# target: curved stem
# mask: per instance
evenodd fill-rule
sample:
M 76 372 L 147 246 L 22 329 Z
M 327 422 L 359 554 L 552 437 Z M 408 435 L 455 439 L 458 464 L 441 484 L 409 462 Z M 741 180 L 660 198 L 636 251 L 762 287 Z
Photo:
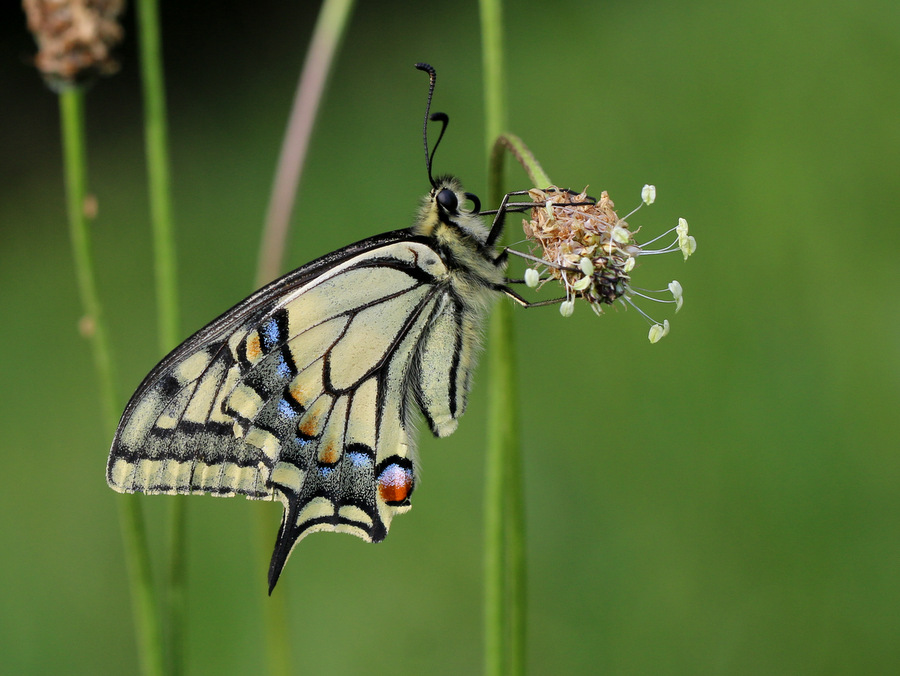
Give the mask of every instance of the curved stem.
M 491 161 L 492 165 L 502 162 L 505 150 L 509 151 L 525 170 L 531 182 L 534 187 L 543 188 L 549 187 L 552 183 L 532 152 L 519 136 L 509 133 L 504 133 L 497 136 L 491 151 Z
M 265 222 L 264 232 L 258 259 L 256 285 L 261 286 L 278 276 L 281 271 L 286 238 L 311 134 L 334 58 L 345 34 L 354 5 L 354 0 L 325 0 L 320 11 L 298 84 L 288 125 L 283 141 Z

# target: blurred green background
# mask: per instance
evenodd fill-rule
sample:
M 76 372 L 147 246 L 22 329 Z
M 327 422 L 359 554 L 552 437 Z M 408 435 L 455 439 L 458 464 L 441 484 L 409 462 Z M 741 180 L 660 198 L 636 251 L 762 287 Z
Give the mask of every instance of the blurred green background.
M 638 313 L 614 311 L 599 319 L 582 306 L 565 322 L 554 308 L 517 313 L 527 511 L 530 616 L 528 662 L 532 674 L 900 674 L 900 312 L 898 157 L 900 142 L 900 5 L 896 2 L 697 2 L 507 3 L 505 20 L 510 121 L 558 184 L 609 191 L 622 213 L 637 205 L 642 184 L 657 184 L 658 201 L 631 222 L 657 233 L 686 217 L 698 242 L 697 254 L 686 265 L 678 255 L 648 260 L 638 272 L 638 283 L 656 289 L 677 277 L 685 288 L 686 306 L 672 319 L 672 334 L 653 347 Z M 20 10 L 11 3 L 2 10 L 0 77 L 0 390 L 6 422 L 0 441 L 5 481 L 0 496 L 0 673 L 126 674 L 137 669 L 116 503 L 121 500 L 103 481 L 109 439 L 102 429 L 90 353 L 76 330 L 80 315 L 65 219 L 56 101 L 26 62 L 34 51 Z M 297 548 L 275 593 L 287 595 L 297 674 L 477 674 L 482 660 L 482 501 L 487 373 L 482 368 L 459 431 L 446 440 L 421 437 L 422 478 L 411 513 L 396 520 L 388 541 L 375 547 L 351 537 L 315 535 Z M 163 6 L 183 335 L 188 334 L 251 292 L 259 236 L 281 136 L 318 5 L 305 3 L 169 2 Z M 486 196 L 481 59 L 477 3 L 360 3 L 336 66 L 310 152 L 287 258 L 291 267 L 368 235 L 409 225 L 427 185 L 419 142 L 426 80 L 411 64 L 427 59 L 440 73 L 434 106 L 452 117 L 435 169 L 460 175 L 469 190 Z M 91 189 L 100 202 L 94 234 L 101 292 L 112 330 L 121 404 L 158 359 L 134 24 L 129 12 L 121 73 L 95 84 L 88 98 Z M 167 509 L 174 499 L 189 500 L 189 673 L 255 673 L 261 668 L 266 570 L 255 549 L 255 513 L 269 509 L 274 539 L 281 507 L 238 499 L 138 497 L 145 507 L 159 567 Z M 528 187 L 524 175 L 513 167 L 508 188 Z

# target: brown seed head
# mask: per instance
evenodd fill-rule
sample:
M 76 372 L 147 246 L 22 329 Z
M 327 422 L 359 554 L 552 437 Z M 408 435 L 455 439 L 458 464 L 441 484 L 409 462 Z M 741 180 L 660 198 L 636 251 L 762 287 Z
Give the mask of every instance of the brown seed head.
M 567 297 L 583 297 L 599 312 L 599 304 L 610 304 L 625 293 L 633 260 L 640 252 L 625 221 L 618 218 L 607 192 L 602 193 L 599 202 L 589 197 L 585 191 L 577 194 L 551 187 L 546 190 L 533 189 L 528 192 L 536 204 L 532 211 L 531 220 L 522 222 L 526 237 L 541 248 L 543 260 L 549 263 L 547 274 L 565 284 Z
M 99 75 L 111 74 L 119 68 L 112 54 L 113 48 L 122 40 L 123 32 L 117 18 L 124 8 L 124 0 L 22 0 L 29 27 L 36 40 L 39 50 L 35 58 L 35 65 L 40 70 L 49 86 L 55 89 L 81 84 Z

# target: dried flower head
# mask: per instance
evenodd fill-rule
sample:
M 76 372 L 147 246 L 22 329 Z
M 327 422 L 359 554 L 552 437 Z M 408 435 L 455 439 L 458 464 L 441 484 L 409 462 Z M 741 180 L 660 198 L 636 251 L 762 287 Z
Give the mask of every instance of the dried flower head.
M 660 324 L 635 304 L 634 299 L 638 297 L 656 302 L 673 303 L 677 312 L 683 304 L 683 291 L 679 282 L 673 280 L 666 289 L 652 290 L 638 289 L 631 284 L 631 274 L 639 256 L 681 251 L 685 259 L 696 250 L 696 241 L 688 232 L 687 222 L 682 218 L 676 227 L 644 244 L 639 244 L 625 219 L 633 215 L 643 204 L 651 204 L 656 196 L 655 186 L 645 185 L 641 192 L 642 204 L 624 218 L 619 218 L 606 191 L 602 192 L 599 200 L 594 200 L 584 191 L 579 194 L 553 187 L 543 190 L 533 189 L 528 192 L 535 205 L 531 211 L 531 219 L 522 223 L 528 241 L 540 249 L 540 257 L 534 257 L 511 251 L 540 264 L 525 273 L 530 286 L 542 285 L 552 279 L 563 283 L 566 295 L 559 311 L 566 317 L 573 313 L 575 298 L 585 299 L 597 314 L 601 314 L 604 306 L 619 301 L 636 309 L 651 325 L 649 339 L 653 344 L 670 332 L 668 320 Z M 648 247 L 673 231 L 677 234 L 674 241 L 659 250 Z M 671 299 L 658 297 L 654 294 L 671 295 Z
M 593 305 L 612 303 L 624 294 L 629 277 L 625 269 L 626 262 L 641 251 L 631 243 L 631 235 L 625 222 L 619 220 L 607 193 L 603 192 L 599 201 L 595 202 L 584 193 L 576 194 L 552 188 L 547 190 L 531 189 L 528 195 L 539 205 L 532 209 L 531 220 L 523 223 L 526 237 L 541 247 L 543 260 L 548 263 L 547 274 L 552 278 L 562 282 L 567 290 L 567 297 L 582 297 Z
M 124 7 L 124 0 L 23 0 L 23 7 L 27 16 L 29 30 L 33 33 L 39 49 L 35 59 L 35 64 L 51 88 L 58 89 L 85 83 L 98 75 L 110 74 L 117 70 L 118 65 L 112 55 L 113 48 L 121 41 L 123 34 L 118 18 Z

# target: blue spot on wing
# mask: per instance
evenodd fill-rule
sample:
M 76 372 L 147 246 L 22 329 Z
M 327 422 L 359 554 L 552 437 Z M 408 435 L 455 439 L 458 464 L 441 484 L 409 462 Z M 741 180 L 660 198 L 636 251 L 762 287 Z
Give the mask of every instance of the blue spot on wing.
M 299 414 L 294 407 L 286 400 L 283 398 L 279 400 L 277 407 L 280 418 L 281 417 L 293 420 L 299 417 Z
M 283 379 L 287 379 L 293 377 L 293 371 L 290 365 L 286 361 L 283 354 L 279 354 L 276 359 L 276 363 L 275 365 L 278 376 Z
M 289 462 L 302 469 L 307 469 L 311 460 L 311 456 L 315 449 L 317 443 L 315 438 L 302 437 L 295 434 L 289 443 L 284 444 L 281 451 L 280 460 L 284 462 Z
M 263 340 L 264 341 L 266 350 L 270 350 L 275 346 L 281 342 L 281 332 L 279 328 L 278 323 L 274 317 L 259 327 L 259 333 Z
M 305 451 L 311 447 L 315 446 L 317 441 L 315 438 L 296 436 L 295 434 L 294 441 L 295 444 L 300 450 Z
M 373 460 L 368 454 L 354 451 L 351 451 L 345 454 L 347 459 L 355 468 L 361 468 L 373 464 Z

